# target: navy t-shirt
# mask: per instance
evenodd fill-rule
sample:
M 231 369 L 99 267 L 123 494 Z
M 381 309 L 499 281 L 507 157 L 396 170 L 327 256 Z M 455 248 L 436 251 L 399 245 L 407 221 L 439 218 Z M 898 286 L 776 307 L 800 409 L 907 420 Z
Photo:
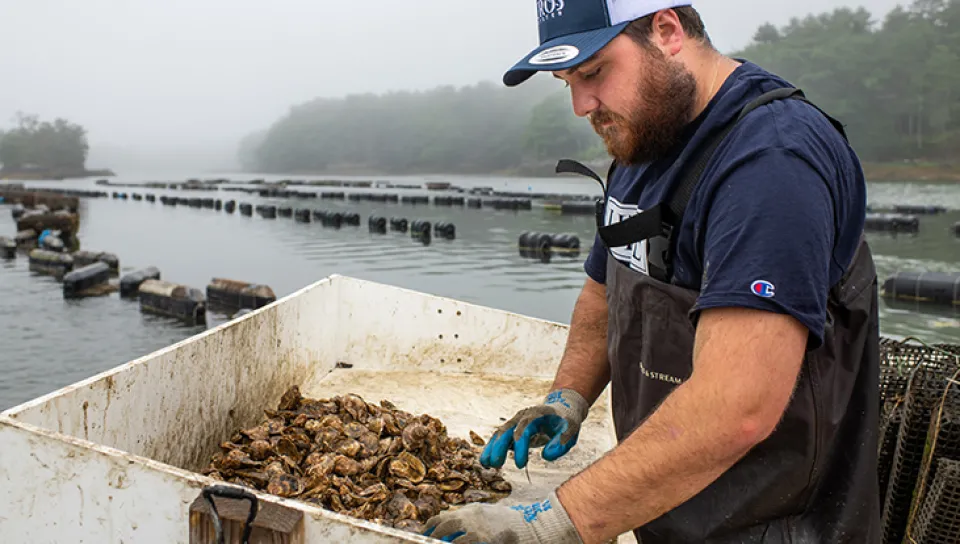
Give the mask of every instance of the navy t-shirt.
M 764 105 L 741 120 L 716 151 L 693 194 L 677 232 L 673 284 L 700 291 L 694 312 L 717 307 L 744 307 L 790 314 L 810 329 L 809 349 L 822 345 L 828 292 L 842 278 L 857 248 L 863 227 L 866 205 L 866 186 L 861 166 L 853 150 L 826 117 L 809 104 L 789 98 Z M 677 169 L 708 136 L 722 130 L 750 101 L 773 89 L 791 86 L 788 82 L 745 60 L 730 76 L 702 114 L 685 129 L 682 143 L 670 155 L 652 163 L 630 167 L 618 166 L 608 180 L 608 198 L 604 223 L 617 222 L 659 203 L 677 180 Z M 592 279 L 604 284 L 608 253 L 640 273 L 646 273 L 646 242 L 607 249 L 598 236 L 583 268 Z

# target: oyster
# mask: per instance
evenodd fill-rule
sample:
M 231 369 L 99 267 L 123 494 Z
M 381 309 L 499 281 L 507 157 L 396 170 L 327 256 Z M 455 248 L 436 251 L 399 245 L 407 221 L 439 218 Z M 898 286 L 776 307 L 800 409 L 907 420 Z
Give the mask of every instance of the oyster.
M 415 414 L 403 411 L 387 399 L 373 405 L 354 393 L 319 400 L 304 397 L 295 385 L 285 392 L 275 410 L 264 410 L 265 418 L 259 425 L 235 432 L 210 459 L 210 463 L 201 472 L 213 479 L 245 486 L 279 496 L 302 501 L 336 512 L 412 532 L 422 533 L 424 521 L 453 506 L 478 502 L 494 502 L 508 496 L 512 488 L 497 469 L 483 468 L 478 461 L 483 440 L 471 430 L 467 439 L 449 436 L 443 421 L 425 414 Z

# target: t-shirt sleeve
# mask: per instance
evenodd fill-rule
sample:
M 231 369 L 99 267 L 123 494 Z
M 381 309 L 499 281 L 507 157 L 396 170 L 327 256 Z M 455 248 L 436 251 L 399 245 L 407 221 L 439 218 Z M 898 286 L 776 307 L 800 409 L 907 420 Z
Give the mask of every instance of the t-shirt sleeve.
M 769 148 L 720 173 L 708 214 L 701 225 L 703 256 L 703 274 L 700 294 L 694 310 L 722 307 L 746 307 L 791 315 L 810 330 L 808 349 L 815 349 L 822 344 L 835 236 L 834 206 L 831 189 L 816 169 L 791 151 L 780 148 Z
M 605 281 L 608 251 L 599 235 L 595 235 L 595 240 L 593 245 L 584 264 L 584 269 L 588 276 L 598 283 L 605 284 Z

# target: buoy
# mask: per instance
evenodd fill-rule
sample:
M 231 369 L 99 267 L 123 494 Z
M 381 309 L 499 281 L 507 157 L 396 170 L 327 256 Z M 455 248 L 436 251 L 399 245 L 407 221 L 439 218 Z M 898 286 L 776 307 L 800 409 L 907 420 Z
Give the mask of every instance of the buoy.
M 441 196 L 436 196 L 434 199 L 434 204 L 440 206 L 462 206 L 465 204 L 465 200 L 463 197 Z
M 387 222 L 386 218 L 378 216 L 370 216 L 368 219 L 368 227 L 369 231 L 374 233 L 385 234 L 387 231 Z
M 177 198 L 175 197 L 161 196 L 161 203 L 168 206 L 176 206 L 178 202 Z
M 223 203 L 220 199 L 216 199 L 214 203 L 214 208 L 217 212 L 222 210 Z
M 402 203 L 415 205 L 420 204 L 429 204 L 430 201 L 429 196 L 404 196 L 400 199 Z
M 60 253 L 64 252 L 64 243 L 57 234 L 52 233 L 49 231 L 44 231 L 40 238 L 39 247 Z
M 145 197 L 146 201 L 153 203 L 156 201 L 156 196 L 153 194 L 146 194 Z
M 415 220 L 410 224 L 410 229 L 412 237 L 417 238 L 430 238 L 431 234 L 431 222 L 422 220 Z
M 867 214 L 864 226 L 864 231 L 898 232 L 915 233 L 919 231 L 919 220 L 916 216 L 895 214 Z
M 956 236 L 960 236 L 960 221 L 958 221 L 958 222 L 954 224 L 953 229 L 954 233 Z
M 109 280 L 111 273 L 110 269 L 104 262 L 98 262 L 79 268 L 75 269 L 63 277 L 63 297 L 67 299 L 106 295 L 116 290 L 116 287 L 110 285 Z
M 559 234 L 556 234 L 551 237 L 552 246 L 554 250 L 562 250 L 566 252 L 578 252 L 580 248 L 580 240 L 576 235 L 567 233 L 563 233 Z
M 398 218 L 394 217 L 390 219 L 390 229 L 393 231 L 397 231 L 401 232 L 406 233 L 408 229 L 408 223 L 407 219 L 403 218 Z
M 249 283 L 221 278 L 213 278 L 206 288 L 206 296 L 208 305 L 212 308 L 223 308 L 235 311 L 244 308 L 256 309 L 277 301 L 273 290 L 269 286 Z
M 893 208 L 894 212 L 901 214 L 918 215 L 936 215 L 947 211 L 946 207 L 930 205 L 895 205 Z
M 594 203 L 574 202 L 564 202 L 560 204 L 560 211 L 562 215 L 595 215 L 596 211 L 596 207 Z
M 292 217 L 293 213 L 293 207 L 285 206 L 277 208 L 277 215 L 281 217 L 288 218 Z
M 15 240 L 5 237 L 0 237 L 0 254 L 1 252 L 4 259 L 15 259 L 18 246 Z
M 233 214 L 236 208 L 236 202 L 233 200 L 229 200 L 231 201 L 227 201 L 224 205 L 224 211 L 228 214 Z
M 178 319 L 190 325 L 206 324 L 206 302 L 202 290 L 160 280 L 149 279 L 140 284 L 139 291 L 140 312 L 164 316 Z
M 321 192 L 320 197 L 321 199 L 342 200 L 346 197 L 344 192 Z
M 244 216 L 253 216 L 253 208 L 252 204 L 248 203 L 241 203 L 239 206 L 240 213 Z
M 337 228 L 338 229 L 342 226 L 343 220 L 343 214 L 339 212 L 331 212 L 321 211 L 321 224 L 325 227 Z
M 936 305 L 960 306 L 960 272 L 950 273 L 928 272 L 899 272 L 885 281 L 882 287 L 881 296 L 892 299 Z
M 295 213 L 295 218 L 296 222 L 305 223 L 311 223 L 311 210 L 307 209 L 297 209 Z
M 467 201 L 467 205 L 469 208 L 478 209 L 482 208 L 482 200 L 479 198 L 469 198 Z
M 115 275 L 119 273 L 119 259 L 115 254 L 104 252 L 100 252 L 83 250 L 73 253 L 74 267 L 84 267 L 97 262 L 102 262 L 108 265 L 111 271 Z
M 439 222 L 434 225 L 434 233 L 439 237 L 447 239 L 454 239 L 456 235 L 456 227 L 451 223 L 443 222 Z
M 71 255 L 37 248 L 32 250 L 29 255 L 29 269 L 34 272 L 41 274 L 52 275 L 61 278 L 73 269 L 73 259 Z
M 138 193 L 132 193 L 131 196 L 133 201 L 142 201 L 143 197 Z
M 359 213 L 348 213 L 343 215 L 343 220 L 344 224 L 352 226 L 360 226 L 361 220 Z
M 148 279 L 161 280 L 161 272 L 155 267 L 151 266 L 128 274 L 122 277 L 120 281 L 120 296 L 126 298 L 134 298 L 138 296 L 139 288 L 142 283 Z
M 201 208 L 203 205 L 203 199 L 199 198 L 189 198 L 191 199 L 187 199 L 187 205 L 192 208 Z

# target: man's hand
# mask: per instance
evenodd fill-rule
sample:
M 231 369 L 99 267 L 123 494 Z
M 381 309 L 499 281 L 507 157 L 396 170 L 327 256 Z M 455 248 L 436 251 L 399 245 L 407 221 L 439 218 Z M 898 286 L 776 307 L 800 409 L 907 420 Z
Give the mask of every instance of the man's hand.
M 424 535 L 458 544 L 582 544 L 580 537 L 555 493 L 551 493 L 547 499 L 532 504 L 509 507 L 504 505 L 475 503 L 431 518 L 426 522 Z
M 553 461 L 567 453 L 577 442 L 581 425 L 589 410 L 588 402 L 576 391 L 568 389 L 561 389 L 550 393 L 546 398 L 544 404 L 524 409 L 500 427 L 489 441 L 480 458 L 481 464 L 486 467 L 502 467 L 508 451 L 514 449 L 516 468 L 524 468 L 528 461 L 530 448 L 544 447 L 542 455 L 545 460 Z

